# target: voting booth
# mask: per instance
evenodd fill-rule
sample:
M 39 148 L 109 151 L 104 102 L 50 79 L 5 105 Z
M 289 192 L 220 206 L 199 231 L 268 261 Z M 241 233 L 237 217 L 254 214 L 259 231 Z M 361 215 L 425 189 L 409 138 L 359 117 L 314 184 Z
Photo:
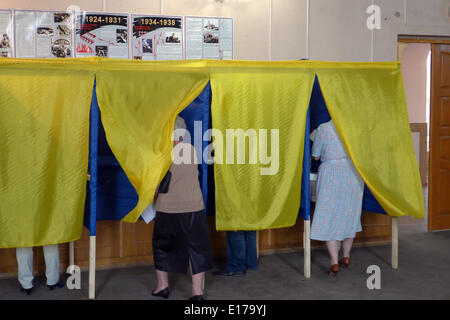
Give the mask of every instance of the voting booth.
M 419 173 L 411 138 L 399 64 L 395 62 L 375 63 L 347 63 L 308 61 L 274 62 L 244 61 L 213 61 L 209 60 L 156 62 L 87 58 L 81 59 L 48 60 L 0 59 L 0 125 L 4 137 L 0 161 L 5 164 L 3 174 L 7 182 L 0 196 L 2 204 L 1 218 L 9 223 L 0 226 L 0 247 L 9 248 L 71 242 L 80 238 L 83 224 L 90 229 L 90 298 L 95 297 L 95 250 L 96 220 L 113 219 L 134 223 L 152 202 L 156 188 L 171 165 L 172 134 L 175 118 L 179 115 L 185 118 L 191 136 L 203 135 L 200 153 L 214 140 L 214 164 L 199 163 L 200 180 L 207 213 L 216 215 L 216 230 L 262 230 L 292 226 L 299 216 L 305 220 L 305 276 L 310 277 L 309 223 L 311 214 L 310 187 L 310 133 L 320 124 L 332 118 L 349 155 L 367 186 L 364 201 L 364 210 L 386 213 L 393 217 L 409 215 L 419 218 L 424 216 L 423 198 Z M 255 163 L 240 163 L 228 156 L 226 129 L 254 130 L 259 140 L 265 142 Z M 207 135 L 208 128 L 213 128 L 212 138 Z

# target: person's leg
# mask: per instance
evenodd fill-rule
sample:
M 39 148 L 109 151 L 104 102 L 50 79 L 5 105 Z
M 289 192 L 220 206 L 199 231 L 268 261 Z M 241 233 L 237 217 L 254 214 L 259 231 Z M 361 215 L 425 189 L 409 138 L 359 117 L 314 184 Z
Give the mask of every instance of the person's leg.
M 175 255 L 176 245 L 172 229 L 178 230 L 177 225 L 178 226 L 175 215 L 157 212 L 155 218 L 152 242 L 153 254 L 157 283 L 156 288 L 151 292 L 154 295 L 169 287 L 168 276 L 168 271 L 174 271 L 174 266 L 176 263 Z M 169 228 L 171 224 L 173 228 Z
M 18 265 L 18 279 L 24 289 L 29 289 L 33 288 L 33 247 L 25 247 L 23 248 L 16 248 L 16 254 Z
M 157 281 L 157 286 L 153 293 L 157 293 L 167 288 L 168 286 L 168 272 L 156 269 Z
M 343 242 L 343 256 L 346 257 L 350 257 L 350 253 L 352 248 L 353 240 L 353 238 L 345 238 Z
M 339 245 L 339 241 L 335 240 L 331 240 L 326 242 L 327 243 L 327 247 L 330 257 L 331 265 L 338 264 L 338 259 Z
M 203 294 L 205 285 L 205 273 L 213 268 L 213 259 L 209 233 L 206 215 L 202 209 L 202 211 L 189 214 L 192 216 L 189 224 L 183 224 L 188 227 L 186 235 L 186 242 L 188 243 L 189 261 L 189 268 L 191 272 L 192 280 L 192 298 L 195 300 L 201 296 L 204 300 Z M 187 215 L 183 217 L 188 217 Z
M 245 237 L 246 251 L 246 269 L 253 270 L 257 270 L 258 268 L 257 247 L 257 236 L 256 231 L 245 231 L 244 233 Z
M 241 272 L 245 270 L 245 239 L 244 232 L 240 231 L 235 232 L 231 231 L 227 231 L 227 256 L 228 262 L 226 266 L 226 271 L 231 272 Z
M 60 262 L 59 247 L 56 243 L 56 245 L 49 245 L 43 246 L 44 255 L 46 266 L 46 271 L 47 285 L 52 286 L 58 283 L 60 278 Z
M 192 275 L 192 296 L 196 296 L 203 295 L 203 289 L 202 287 L 205 276 L 205 272 L 199 272 L 201 273 L 193 274 Z

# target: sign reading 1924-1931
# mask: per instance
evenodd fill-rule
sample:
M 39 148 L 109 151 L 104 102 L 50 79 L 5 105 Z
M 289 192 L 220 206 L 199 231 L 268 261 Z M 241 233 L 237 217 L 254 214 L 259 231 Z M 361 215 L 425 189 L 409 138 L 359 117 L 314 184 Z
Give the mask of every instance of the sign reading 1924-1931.
M 128 15 L 124 14 L 113 14 L 87 13 L 85 12 L 76 16 L 76 57 L 95 56 L 128 59 Z

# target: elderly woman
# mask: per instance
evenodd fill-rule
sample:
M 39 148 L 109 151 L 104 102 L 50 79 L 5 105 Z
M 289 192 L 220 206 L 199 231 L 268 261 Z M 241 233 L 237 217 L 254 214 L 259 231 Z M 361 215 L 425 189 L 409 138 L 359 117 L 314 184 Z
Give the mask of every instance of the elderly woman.
M 157 288 L 152 292 L 153 296 L 168 298 L 169 294 L 168 279 L 168 272 L 185 273 L 189 265 L 192 273 L 192 295 L 191 300 L 204 300 L 202 287 L 206 271 L 212 269 L 212 256 L 207 223 L 204 211 L 204 205 L 198 177 L 198 162 L 194 161 L 196 154 L 194 147 L 188 143 L 183 143 L 183 131 L 187 128 L 183 118 L 177 117 L 175 125 L 174 138 L 174 151 L 172 155 L 173 162 L 169 170 L 171 175 L 167 193 L 162 193 L 162 182 L 159 188 L 155 204 L 156 213 L 153 237 L 153 250 L 157 279 Z
M 315 160 L 321 160 L 316 191 L 317 198 L 311 231 L 311 239 L 326 241 L 331 261 L 331 266 L 327 274 L 333 273 L 336 277 L 340 266 L 348 267 L 350 260 L 350 253 L 355 235 L 362 230 L 360 221 L 362 206 L 363 189 L 364 185 L 362 180 L 348 156 L 338 135 L 333 122 L 329 121 L 320 125 L 316 132 L 312 149 L 312 155 Z M 339 261 L 339 241 L 343 241 L 343 258 Z

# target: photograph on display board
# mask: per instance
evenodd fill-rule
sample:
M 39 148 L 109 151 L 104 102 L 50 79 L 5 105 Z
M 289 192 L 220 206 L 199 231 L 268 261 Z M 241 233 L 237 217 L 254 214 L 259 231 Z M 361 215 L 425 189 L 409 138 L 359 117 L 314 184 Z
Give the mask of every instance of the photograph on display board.
M 71 35 L 70 29 L 69 26 L 65 25 L 58 25 L 57 28 L 58 36 L 63 36 L 67 37 Z
M 122 29 L 117 29 L 116 33 L 116 37 L 117 43 L 128 43 L 128 30 Z
M 83 13 L 78 15 L 76 19 L 77 23 L 76 32 L 76 57 L 82 57 L 93 56 L 128 59 L 128 15 L 112 14 Z
M 142 47 L 142 52 L 145 53 L 153 53 L 152 39 L 143 39 L 142 42 L 143 46 Z
M 212 31 L 219 31 L 219 20 L 217 19 L 212 19 L 208 18 L 203 20 L 204 22 L 204 29 Z
M 96 46 L 95 48 L 96 56 L 101 57 L 108 57 L 108 46 Z
M 71 55 L 71 47 L 70 42 L 66 39 L 62 39 L 62 38 L 54 41 L 52 45 L 52 54 L 57 57 L 61 58 L 70 57 Z
M 166 35 L 166 43 L 181 43 L 181 32 L 167 32 Z
M 70 14 L 68 13 L 55 13 L 54 16 L 54 22 L 57 23 L 70 23 Z
M 219 35 L 217 34 L 215 34 L 207 32 L 205 33 L 204 34 L 203 38 L 204 43 L 211 43 L 218 44 L 219 42 Z
M 17 10 L 15 13 L 15 27 L 16 49 L 16 56 L 24 58 L 68 58 L 72 57 L 72 41 L 71 16 L 69 13 L 46 11 Z
M 0 10 L 0 57 L 5 58 L 12 57 L 12 15 L 11 11 L 7 10 Z
M 38 27 L 37 30 L 37 35 L 40 36 L 53 36 L 54 32 L 52 27 Z
M 11 47 L 11 41 L 7 33 L 2 33 L 2 37 L 0 43 L 0 49 L 10 49 Z
M 134 59 L 145 60 L 179 60 L 183 59 L 182 35 L 182 19 L 178 17 L 146 16 L 132 16 L 133 26 L 133 31 L 132 50 Z

